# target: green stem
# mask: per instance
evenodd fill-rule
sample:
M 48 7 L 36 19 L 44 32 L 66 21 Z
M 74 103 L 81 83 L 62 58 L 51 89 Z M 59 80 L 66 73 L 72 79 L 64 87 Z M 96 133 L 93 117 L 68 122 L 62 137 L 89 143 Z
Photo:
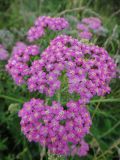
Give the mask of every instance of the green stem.
M 57 99 L 59 103 L 61 100 L 60 95 L 60 91 L 58 91 L 57 95 Z
M 99 107 L 101 102 L 99 101 L 94 111 L 92 117 L 92 121 Z
M 106 102 L 104 103 L 111 102 L 120 102 L 120 98 L 114 99 L 110 98 L 112 99 L 104 99 L 92 100 L 89 102 L 91 103 L 104 102 L 102 103 Z
M 32 160 L 32 156 L 30 151 L 28 147 L 28 145 L 24 136 L 23 141 L 23 147 L 27 149 L 27 153 L 28 153 L 29 160 Z
M 40 156 L 40 160 L 41 158 L 41 147 L 39 143 L 38 145 Z
M 102 99 L 92 100 L 88 103 L 95 103 L 99 102 L 103 103 L 106 102 L 104 103 L 115 102 L 120 102 L 120 98 L 112 99 L 113 98 L 109 99 Z M 21 103 L 24 103 L 24 100 L 15 98 L 16 97 L 12 97 L 4 95 L 0 95 L 0 98 L 8 99 L 9 100 Z M 60 93 L 58 93 L 57 98 L 58 96 L 58 101 L 60 101 Z
M 106 136 L 110 133 L 117 127 L 120 125 L 120 121 L 117 122 L 119 123 L 117 123 L 109 130 L 99 137 L 100 138 L 102 138 Z
M 15 98 L 16 97 L 12 97 L 4 95 L 0 95 L 0 98 L 8 99 L 9 100 L 20 103 L 24 103 L 24 100 Z
M 49 97 L 46 97 L 45 100 L 45 105 L 48 105 L 49 99 Z

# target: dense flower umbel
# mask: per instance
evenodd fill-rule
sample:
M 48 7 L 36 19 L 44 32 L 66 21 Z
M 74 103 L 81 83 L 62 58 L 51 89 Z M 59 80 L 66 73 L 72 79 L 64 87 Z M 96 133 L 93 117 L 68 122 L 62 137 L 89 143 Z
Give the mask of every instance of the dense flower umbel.
M 108 54 L 106 50 L 100 47 L 93 45 L 88 45 L 80 43 L 78 40 L 66 35 L 61 35 L 52 40 L 49 47 L 42 53 L 41 58 L 40 60 L 37 60 L 33 62 L 31 67 L 30 70 L 30 77 L 27 82 L 29 90 L 32 91 L 39 91 L 39 92 L 47 94 L 48 96 L 52 96 L 54 95 L 56 90 L 60 89 L 61 81 L 60 83 L 59 77 L 59 75 L 60 77 L 63 70 L 66 74 L 68 79 L 68 90 L 70 94 L 74 93 L 74 92 L 79 94 L 81 98 L 80 101 L 83 102 L 89 102 L 90 98 L 91 98 L 95 95 L 102 96 L 106 93 L 110 93 L 109 83 L 111 79 L 115 77 L 115 72 L 116 68 L 115 64 L 113 60 Z
M 0 60 L 7 60 L 8 58 L 8 52 L 7 51 L 4 47 L 4 46 L 0 44 Z
M 27 102 L 25 103 L 23 107 L 19 112 L 19 117 L 21 117 L 21 123 L 20 121 L 22 131 L 29 141 L 39 142 L 42 146 L 46 146 L 53 153 L 64 155 L 73 155 L 77 154 L 81 156 L 86 155 L 88 150 L 88 145 L 84 141 L 83 139 L 85 135 L 89 133 L 89 129 L 91 125 L 91 121 L 90 116 L 88 111 L 87 111 L 85 106 L 79 104 L 79 102 L 77 102 L 71 101 L 66 104 L 67 109 L 64 109 L 60 104 L 60 103 L 54 101 L 51 106 L 45 105 L 43 100 L 39 99 L 34 99 L 34 98 Z
M 18 43 L 17 43 L 15 47 L 13 49 L 12 55 L 8 62 L 8 64 L 6 66 L 7 72 L 8 70 L 9 74 L 11 74 L 13 79 L 17 85 L 20 85 L 25 83 L 25 79 L 24 81 L 25 76 L 29 76 L 30 69 L 28 64 L 29 60 L 30 62 L 31 56 L 35 56 L 39 54 L 39 47 L 35 45 L 26 46 L 24 43 L 20 42 Z
M 97 33 L 98 31 L 98 34 L 101 29 L 102 25 L 102 24 L 100 19 L 96 17 L 90 17 L 88 18 L 83 18 L 80 24 L 79 22 L 77 25 L 77 28 L 80 32 L 79 36 L 81 37 L 79 38 L 89 39 L 90 40 L 91 39 L 93 34 L 91 33 L 96 32 Z
M 35 22 L 34 26 L 30 28 L 27 35 L 28 35 L 28 39 L 29 41 L 33 41 L 38 39 L 45 35 L 45 28 L 47 28 L 54 31 L 58 30 L 62 30 L 69 27 L 69 23 L 63 18 L 58 17 L 56 18 L 45 16 L 40 16 L 42 17 L 38 17 Z
M 83 18 L 82 20 L 82 23 L 87 24 L 89 28 L 94 29 L 92 30 L 96 29 L 99 29 L 101 27 L 102 23 L 100 19 L 96 17 L 91 17 L 87 18 Z

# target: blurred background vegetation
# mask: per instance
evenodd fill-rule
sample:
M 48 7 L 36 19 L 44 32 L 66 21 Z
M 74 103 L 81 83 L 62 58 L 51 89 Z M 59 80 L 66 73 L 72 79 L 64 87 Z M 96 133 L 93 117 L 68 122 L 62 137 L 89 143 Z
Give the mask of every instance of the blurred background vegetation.
M 26 41 L 25 37 L 28 29 L 32 26 L 34 21 L 36 17 L 41 15 L 62 16 L 67 17 L 71 22 L 81 20 L 81 18 L 89 16 L 96 16 L 100 18 L 107 29 L 107 36 L 100 38 L 100 37 L 96 40 L 97 44 L 104 47 L 108 50 L 110 54 L 115 60 L 118 65 L 119 70 L 120 60 L 120 0 L 55 0 L 0 0 L 0 43 L 3 43 L 10 52 L 11 52 L 13 45 L 18 41 Z M 4 64 L 5 66 L 6 62 L 0 62 L 0 160 L 39 160 L 40 158 L 41 147 L 37 144 L 33 143 L 29 143 L 22 134 L 20 130 L 19 119 L 17 115 L 18 110 L 22 107 L 22 102 L 28 97 L 28 93 L 25 88 L 17 87 L 13 82 L 9 75 L 5 71 Z M 85 138 L 90 145 L 90 150 L 88 156 L 82 158 L 76 157 L 70 159 L 73 160 L 119 160 L 120 158 L 120 79 L 116 79 L 111 82 L 111 86 L 112 90 L 111 94 L 105 97 L 105 99 L 98 99 L 93 101 L 88 107 L 92 117 L 93 123 L 91 130 L 91 134 Z M 62 160 L 65 158 L 52 155 L 49 155 L 43 158 L 45 159 L 54 160 Z

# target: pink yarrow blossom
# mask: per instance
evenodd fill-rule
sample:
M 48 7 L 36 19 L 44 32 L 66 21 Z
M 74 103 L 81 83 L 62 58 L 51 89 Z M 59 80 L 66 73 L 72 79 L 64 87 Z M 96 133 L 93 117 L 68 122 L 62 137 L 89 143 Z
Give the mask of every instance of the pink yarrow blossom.
M 85 135 L 89 133 L 89 131 L 91 124 L 91 120 L 90 115 L 85 106 L 79 104 L 79 102 L 69 101 L 66 105 L 67 109 L 64 109 L 60 104 L 60 103 L 54 101 L 52 102 L 52 106 L 45 105 L 43 100 L 39 99 L 35 99 L 33 98 L 28 102 L 24 103 L 23 107 L 19 112 L 19 117 L 21 117 L 21 129 L 24 134 L 29 141 L 39 142 L 42 146 L 46 146 L 49 150 L 51 153 L 63 155 L 73 155 L 78 154 L 76 155 L 82 156 L 86 155 L 89 149 L 88 145 L 83 139 Z
M 15 82 L 17 85 L 21 85 L 25 83 L 25 79 L 23 79 L 27 76 L 29 76 L 30 68 L 28 64 L 30 61 L 31 56 L 35 56 L 40 54 L 39 51 L 39 47 L 36 45 L 32 45 L 28 46 L 21 42 L 20 42 L 18 43 L 17 43 L 15 47 L 13 47 L 12 55 L 10 59 L 8 60 L 8 64 L 6 65 L 6 69 L 12 77 Z
M 50 42 L 50 44 L 43 52 L 40 58 L 39 51 L 39 47 L 35 45 L 26 46 L 22 44 L 22 45 L 14 47 L 12 56 L 9 60 L 6 68 L 14 80 L 16 84 L 20 85 L 24 83 L 27 84 L 28 88 L 30 92 L 37 91 L 41 93 L 45 93 L 48 96 L 52 97 L 55 93 L 61 86 L 61 82 L 59 78 L 62 74 L 63 70 L 66 75 L 68 80 L 68 91 L 70 94 L 75 93 L 79 94 L 81 103 L 84 102 L 88 102 L 94 95 L 102 96 L 110 92 L 109 84 L 112 78 L 116 77 L 116 66 L 113 59 L 109 55 L 106 50 L 100 47 L 93 45 L 84 44 L 73 38 L 70 36 L 62 35 L 58 36 Z M 38 56 L 38 60 L 34 60 L 30 63 L 31 56 Z
M 88 25 L 88 27 L 89 27 L 94 30 L 95 29 L 99 29 L 101 27 L 101 23 L 102 23 L 100 19 L 96 17 L 90 17 L 88 18 L 84 18 L 83 17 L 82 22 Z
M 80 38 L 86 39 L 90 40 L 92 37 L 93 33 L 99 33 L 101 29 L 102 25 L 102 23 L 100 19 L 96 17 L 90 17 L 86 18 L 83 18 L 81 22 L 77 24 L 77 28 L 80 33 L 79 34 Z
M 48 96 L 52 97 L 55 93 L 56 91 L 60 89 L 61 83 L 60 79 L 59 78 L 64 70 L 68 80 L 68 91 L 70 94 L 75 93 L 79 94 L 81 98 L 80 99 L 81 102 L 89 102 L 89 101 L 94 95 L 102 96 L 110 92 L 110 89 L 109 84 L 111 79 L 115 77 L 116 73 L 116 66 L 113 59 L 110 57 L 106 50 L 100 47 L 93 45 L 89 45 L 81 43 L 78 40 L 66 35 L 62 35 L 57 37 L 51 41 L 49 46 L 44 51 L 41 55 L 41 59 L 37 60 L 35 60 L 32 64 L 30 68 L 30 75 L 27 81 L 28 88 L 31 92 L 35 91 L 39 91 L 40 93 L 44 93 Z
M 46 16 L 41 16 L 43 17 L 38 17 L 35 21 L 35 22 L 34 26 L 31 27 L 28 32 L 27 35 L 28 40 L 31 42 L 40 38 L 44 36 L 45 34 L 45 29 L 47 28 L 54 31 L 61 30 L 65 29 L 69 27 L 69 25 L 68 21 L 64 18 L 57 17 L 57 18 Z

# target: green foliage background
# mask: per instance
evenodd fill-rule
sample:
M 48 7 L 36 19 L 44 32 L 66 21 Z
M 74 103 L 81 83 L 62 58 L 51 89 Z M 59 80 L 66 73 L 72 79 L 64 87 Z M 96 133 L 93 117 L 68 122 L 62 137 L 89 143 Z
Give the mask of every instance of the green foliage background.
M 100 17 L 104 25 L 107 29 L 107 37 L 100 37 L 95 39 L 96 43 L 106 48 L 119 65 L 120 63 L 120 0 L 54 0 L 0 0 L 0 30 L 8 30 L 14 35 L 14 39 L 7 39 L 11 44 L 7 47 L 10 53 L 15 42 L 20 40 L 25 41 L 25 33 L 33 23 L 36 17 L 42 15 L 60 16 L 64 16 L 71 20 L 73 16 L 80 20 L 82 18 L 86 16 L 96 16 Z M 4 64 L 5 66 L 6 62 L 0 62 L 0 160 L 39 160 L 43 151 L 41 147 L 37 144 L 33 143 L 29 143 L 21 133 L 20 128 L 19 119 L 17 115 L 18 110 L 22 107 L 23 102 L 30 98 L 34 96 L 34 94 L 29 94 L 29 93 L 24 86 L 22 88 L 16 86 L 9 75 L 5 71 Z M 120 158 L 120 79 L 114 79 L 111 83 L 112 92 L 108 95 L 102 98 L 94 98 L 88 106 L 88 108 L 91 114 L 93 122 L 90 135 L 85 138 L 90 145 L 90 150 L 88 156 L 82 158 L 76 157 L 69 157 L 70 160 L 119 160 Z M 49 155 L 45 155 L 43 159 L 54 160 L 62 160 L 66 157 L 60 157 L 48 154 Z M 51 37 L 49 35 L 42 43 L 46 45 Z M 4 41 L 0 35 L 0 42 Z M 7 41 L 5 45 L 8 45 Z

